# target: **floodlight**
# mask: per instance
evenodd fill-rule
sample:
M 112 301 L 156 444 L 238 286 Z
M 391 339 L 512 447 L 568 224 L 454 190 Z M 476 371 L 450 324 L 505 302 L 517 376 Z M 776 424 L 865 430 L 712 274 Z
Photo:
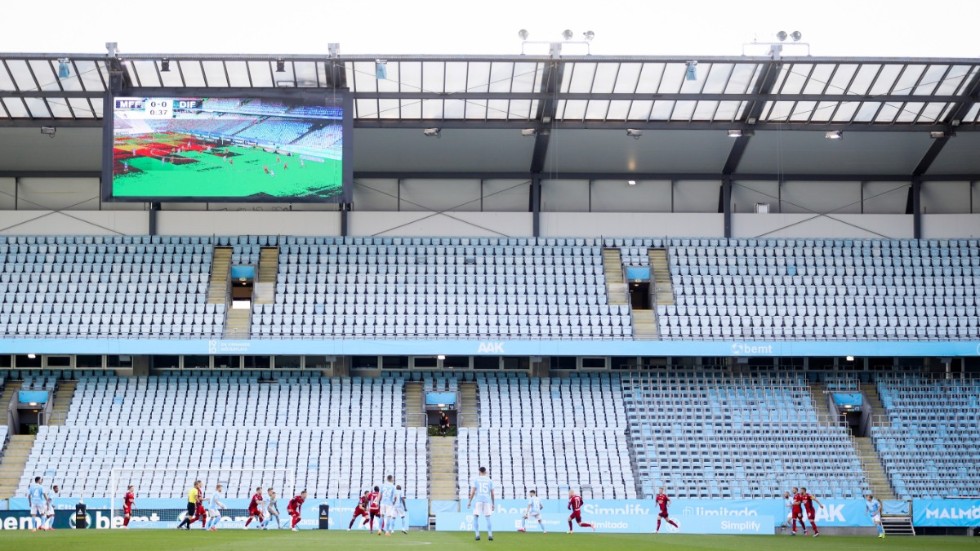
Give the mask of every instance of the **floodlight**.
M 436 138 L 440 137 L 441 129 L 437 127 L 433 127 L 431 128 L 427 128 L 423 130 L 423 134 L 428 137 L 436 137 Z
M 730 129 L 727 133 L 728 137 L 733 138 L 738 138 L 743 136 L 743 133 L 741 129 Z
M 571 40 L 573 38 L 574 34 L 570 29 L 566 29 L 562 32 L 562 36 L 567 42 L 567 40 Z
M 638 140 L 643 134 L 643 132 L 641 129 L 637 129 L 628 128 L 626 131 L 627 136 L 631 137 Z
M 788 35 L 785 31 L 779 31 L 776 35 L 777 39 L 781 42 L 785 41 L 787 39 Z
M 51 126 L 43 126 L 39 129 L 43 135 L 47 135 L 50 138 L 54 138 L 58 128 Z
M 849 355 L 845 357 L 848 362 L 853 362 L 855 359 L 856 358 L 852 355 Z
M 939 130 L 941 131 L 931 131 L 929 132 L 930 138 L 937 139 L 944 138 L 950 135 L 945 132 L 946 131 Z
M 276 60 L 276 72 L 285 72 L 285 64 L 284 59 L 280 58 Z
M 697 76 L 697 61 L 688 61 L 686 65 L 687 65 L 686 73 L 685 77 L 687 81 L 696 81 L 698 77 Z
M 829 140 L 839 140 L 843 139 L 843 132 L 839 130 L 835 130 L 833 131 L 829 131 L 825 133 L 825 138 Z
M 793 31 L 790 35 L 790 36 L 794 42 L 796 42 L 800 41 L 802 37 L 802 33 L 799 31 Z
M 170 60 L 165 58 L 161 62 L 161 72 L 170 72 Z
M 36 359 L 36 354 L 32 353 L 28 353 L 27 356 L 28 359 Z
M 58 74 L 59 79 L 65 79 L 70 76 L 69 59 L 67 58 L 59 59 Z
M 596 34 L 592 31 L 590 30 L 583 33 L 583 36 L 586 41 L 590 41 L 594 39 L 595 35 Z
M 521 135 L 527 137 L 532 137 L 536 135 L 538 131 L 534 128 L 526 128 L 521 130 Z
M 438 360 L 442 361 L 446 359 L 446 356 L 442 354 L 438 354 L 440 355 L 437 355 L 437 360 Z
M 519 38 L 524 41 L 526 41 L 527 40 L 529 36 L 529 32 L 525 29 L 520 29 L 518 33 Z
M 637 184 L 636 180 L 628 180 L 627 182 L 629 186 L 634 186 Z

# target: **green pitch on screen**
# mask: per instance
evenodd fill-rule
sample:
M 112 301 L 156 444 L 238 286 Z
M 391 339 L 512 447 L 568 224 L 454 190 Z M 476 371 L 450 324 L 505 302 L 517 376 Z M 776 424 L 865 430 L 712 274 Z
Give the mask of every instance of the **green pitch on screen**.
M 113 183 L 113 196 L 137 198 L 197 197 L 204 198 L 288 198 L 336 200 L 341 194 L 343 183 L 343 165 L 341 160 L 329 159 L 314 159 L 308 156 L 279 154 L 259 148 L 235 145 L 216 146 L 210 151 L 199 150 L 181 151 L 156 149 L 145 155 L 146 138 L 138 140 L 123 138 L 115 141 L 115 161 Z M 151 139 L 156 144 L 172 142 L 175 137 L 156 135 Z M 135 156 L 130 156 L 133 148 L 140 148 Z

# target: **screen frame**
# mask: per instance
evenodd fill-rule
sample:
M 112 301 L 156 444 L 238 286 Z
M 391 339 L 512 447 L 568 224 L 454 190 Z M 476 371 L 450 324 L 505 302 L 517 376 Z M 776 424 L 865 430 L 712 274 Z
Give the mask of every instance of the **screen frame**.
M 104 97 L 103 110 L 102 160 L 100 189 L 103 202 L 154 203 L 173 202 L 190 203 L 237 203 L 280 204 L 303 203 L 334 204 L 350 203 L 352 199 L 353 179 L 353 101 L 349 88 L 269 88 L 135 87 L 109 91 Z M 134 196 L 120 197 L 113 195 L 114 99 L 118 97 L 196 97 L 292 100 L 300 99 L 314 103 L 325 97 L 339 98 L 344 113 L 342 124 L 344 139 L 342 149 L 342 190 L 339 198 L 328 200 L 301 197 L 267 198 L 232 197 Z

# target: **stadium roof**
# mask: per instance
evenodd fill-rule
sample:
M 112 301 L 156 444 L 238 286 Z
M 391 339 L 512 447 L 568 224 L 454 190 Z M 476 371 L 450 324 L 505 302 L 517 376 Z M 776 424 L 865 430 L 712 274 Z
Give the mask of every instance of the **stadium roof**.
M 632 174 L 642 177 L 711 177 L 716 176 L 810 178 L 980 178 L 980 140 L 975 132 L 980 126 L 980 59 L 779 57 L 761 56 L 719 57 L 529 56 L 294 56 L 129 54 L 121 56 L 66 54 L 0 54 L 0 128 L 0 145 L 29 142 L 39 126 L 101 128 L 103 98 L 115 73 L 125 87 L 146 90 L 162 87 L 206 89 L 265 88 L 350 89 L 354 99 L 355 169 L 359 176 L 500 177 L 540 174 L 602 178 Z M 0 153 L 0 171 L 98 170 L 99 157 L 72 163 L 70 151 L 40 159 Z M 78 131 L 76 147 L 92 147 L 92 131 Z M 431 140 L 418 129 L 437 128 L 452 140 Z M 824 133 L 841 130 L 848 139 L 831 147 Z M 58 77 L 64 61 L 69 75 Z

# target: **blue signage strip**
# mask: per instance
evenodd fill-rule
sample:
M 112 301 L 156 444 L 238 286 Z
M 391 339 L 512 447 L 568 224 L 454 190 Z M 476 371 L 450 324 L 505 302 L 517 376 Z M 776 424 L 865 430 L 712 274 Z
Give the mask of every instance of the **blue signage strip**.
M 836 356 L 899 357 L 935 356 L 968 357 L 980 355 L 980 341 L 694 341 L 602 340 L 583 339 L 575 340 L 473 340 L 331 339 L 327 340 L 303 339 L 210 340 L 170 339 L 101 339 L 0 339 L 0 354 L 99 354 L 122 355 L 172 354 L 195 355 L 403 355 L 576 356 L 663 356 L 686 357 L 702 356 L 767 357 Z
M 963 527 L 967 528 L 980 527 L 980 499 L 915 499 L 912 506 L 913 514 L 913 525 L 919 527 Z

